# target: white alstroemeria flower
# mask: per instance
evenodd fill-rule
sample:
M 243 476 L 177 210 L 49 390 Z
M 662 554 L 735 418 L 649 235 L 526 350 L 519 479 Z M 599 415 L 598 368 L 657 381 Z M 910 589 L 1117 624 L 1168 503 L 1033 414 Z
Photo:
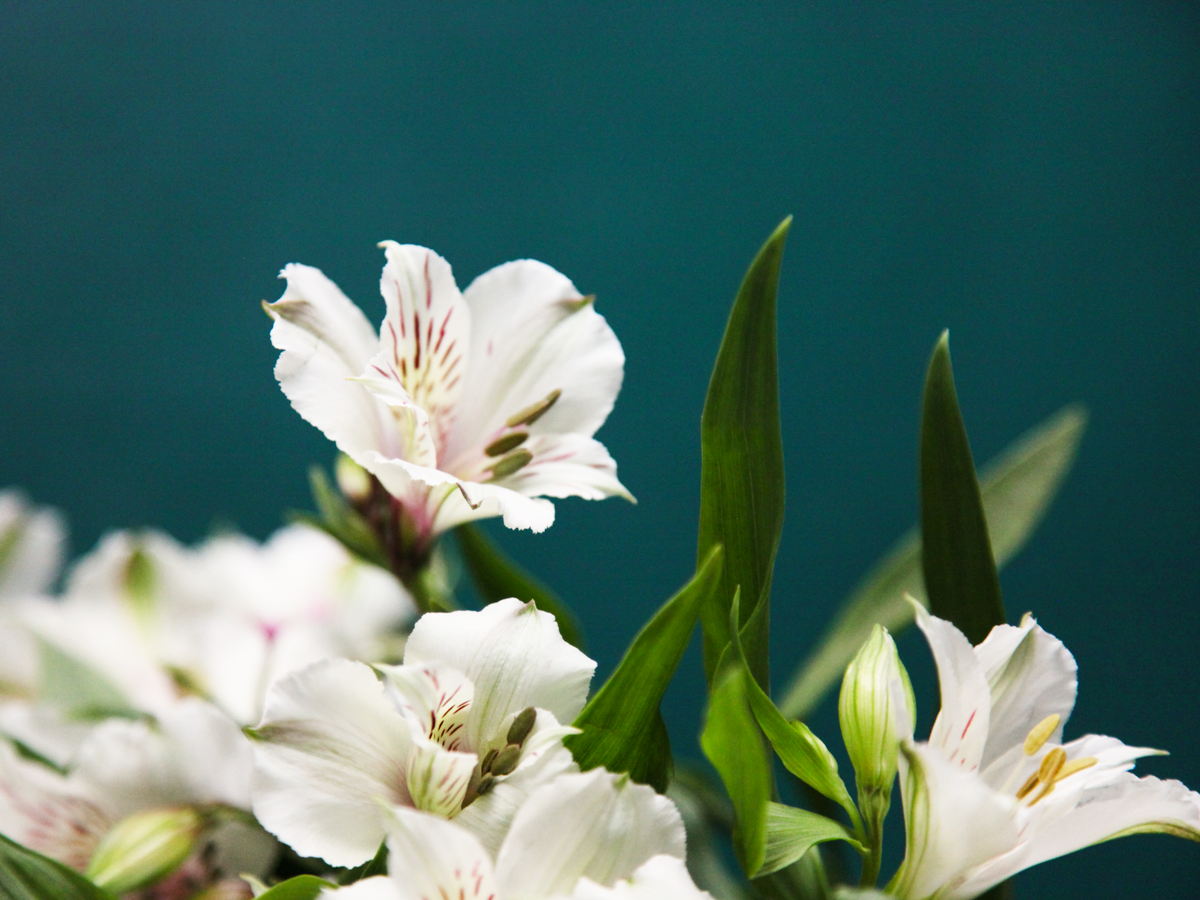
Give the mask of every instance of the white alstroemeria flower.
M 335 900 L 419 900 L 438 896 L 465 900 L 549 900 L 556 897 L 583 900 L 712 900 L 694 885 L 684 865 L 684 832 L 681 817 L 672 803 L 649 788 L 599 769 L 583 774 L 563 775 L 532 794 L 518 813 L 506 838 L 493 858 L 472 834 L 455 825 L 403 807 L 392 809 L 388 818 L 389 875 L 371 878 L 322 894 Z
M 553 616 L 511 598 L 479 610 L 428 614 L 418 621 L 407 642 L 403 666 L 372 667 L 340 659 L 317 664 L 283 678 L 269 691 L 262 723 L 256 728 L 254 810 L 263 825 L 302 855 L 319 857 L 336 866 L 353 866 L 372 858 L 385 835 L 384 803 L 411 806 L 446 818 L 454 817 L 493 849 L 498 847 L 516 811 L 531 790 L 560 773 L 577 769 L 560 740 L 584 704 L 595 663 L 562 639 Z
M 932 649 L 938 670 L 943 705 L 927 743 L 903 742 L 900 768 L 907 841 L 905 861 L 887 890 L 909 900 L 967 900 L 1030 866 L 1103 841 L 1138 832 L 1166 832 L 1200 841 L 1200 795 L 1177 782 L 1131 775 L 1135 759 L 1161 751 L 1126 746 L 1114 738 L 1090 735 L 1062 744 L 1062 728 L 1073 707 L 1076 693 L 1076 662 L 1064 646 L 1027 615 L 1019 626 L 997 626 L 976 648 L 950 623 L 934 617 L 914 602 L 918 622 Z
M 209 704 L 190 697 L 165 710 L 155 721 L 108 719 L 93 727 L 64 766 L 66 774 L 19 755 L 7 741 L 0 740 L 0 834 L 80 871 L 87 870 L 99 846 L 131 818 L 155 811 L 230 809 L 248 811 L 252 754 L 237 725 Z M 242 870 L 266 872 L 275 854 L 275 844 L 264 834 L 234 817 L 212 822 L 186 839 L 198 849 L 211 843 L 211 864 L 235 877 Z
M 34 507 L 20 491 L 13 489 L 0 490 L 0 600 L 10 597 L 41 594 L 48 590 L 58 576 L 62 564 L 66 537 L 66 525 L 61 513 L 51 507 Z
M 398 580 L 381 569 L 356 561 L 335 539 L 304 525 L 281 529 L 262 545 L 242 535 L 222 535 L 189 550 L 162 534 L 118 532 L 106 536 L 99 547 L 75 566 L 61 602 L 27 603 L 22 617 L 39 637 L 103 675 L 137 708 L 153 711 L 172 703 L 182 690 L 202 693 L 240 722 L 250 724 L 260 717 L 266 689 L 276 677 L 315 661 L 335 657 L 377 658 L 388 653 L 400 625 L 411 617 L 412 603 Z
M 292 263 L 281 272 L 288 285 L 280 300 L 265 307 L 274 320 L 271 342 L 282 351 L 274 373 L 296 410 L 381 483 L 402 505 L 421 549 L 438 533 L 468 520 L 503 515 L 505 526 L 542 531 L 553 523 L 554 509 L 547 497 L 577 496 L 596 500 L 615 495 L 633 499 L 617 479 L 615 465 L 604 446 L 591 437 L 610 413 L 622 381 L 624 357 L 619 342 L 607 324 L 565 276 L 543 263 L 523 259 L 484 272 L 461 294 L 447 262 L 430 249 L 383 242 L 387 261 L 380 281 L 387 312 L 378 335 L 360 310 L 319 269 Z

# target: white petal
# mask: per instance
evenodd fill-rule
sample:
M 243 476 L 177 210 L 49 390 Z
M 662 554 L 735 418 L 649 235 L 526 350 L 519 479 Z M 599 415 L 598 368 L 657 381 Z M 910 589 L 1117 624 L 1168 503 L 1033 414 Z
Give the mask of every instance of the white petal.
M 595 439 L 577 434 L 556 434 L 552 435 L 533 435 L 522 447 L 534 455 L 530 463 L 512 475 L 499 479 L 496 483 L 528 496 L 545 496 L 559 498 L 575 496 L 590 500 L 601 500 L 611 496 L 619 496 L 632 501 L 633 497 L 617 479 L 616 465 L 605 447 Z
M 661 853 L 683 859 L 685 838 L 682 820 L 673 803 L 648 787 L 631 782 L 627 778 L 599 769 L 579 775 L 564 775 L 533 793 L 518 813 L 497 858 L 496 873 L 504 898 L 541 898 L 570 893 L 583 877 L 606 886 L 629 877 L 645 862 Z
M 48 590 L 58 575 L 63 561 L 67 529 L 65 520 L 58 510 L 48 507 L 33 507 L 21 492 L 9 489 L 0 491 L 0 593 L 0 598 L 42 593 Z
M 478 759 L 475 754 L 447 750 L 432 741 L 416 739 L 410 752 L 406 772 L 407 787 L 413 807 L 444 818 L 450 818 L 461 809 L 469 781 Z
M 1010 850 L 1017 844 L 1018 836 L 1013 816 L 1015 801 L 991 790 L 980 777 L 946 760 L 938 750 L 927 745 L 905 742 L 900 760 L 900 781 L 903 799 L 906 840 L 905 859 L 888 891 L 908 900 L 922 900 L 959 878 L 969 869 Z
M 962 633 L 949 622 L 931 615 L 918 603 L 913 601 L 917 624 L 926 636 L 937 666 L 941 698 L 941 709 L 931 732 L 929 744 L 940 749 L 947 760 L 969 772 L 978 768 L 988 734 L 991 696 L 985 673 L 970 643 Z
M 389 877 L 405 900 L 420 900 L 424 898 L 452 898 L 456 900 L 488 900 L 499 896 L 491 862 L 485 850 L 471 834 L 456 825 L 407 808 L 397 807 L 390 810 L 388 826 Z
M 1033 619 L 1027 616 L 1020 627 L 998 625 L 974 651 L 989 682 L 991 693 L 991 711 L 988 726 L 988 737 L 980 767 L 985 767 L 1010 748 L 1023 743 L 1030 730 L 1052 714 L 1060 715 L 1061 721 L 1049 740 L 1056 743 L 1061 741 L 1062 729 L 1074 706 L 1077 685 L 1075 660 L 1060 640 L 1041 629 Z
M 427 412 L 413 402 L 401 383 L 401 377 L 390 361 L 383 359 L 381 354 L 369 363 L 368 374 L 353 380 L 365 387 L 374 397 L 389 408 L 393 417 L 393 428 L 398 438 L 399 457 L 418 466 L 437 467 L 437 451 Z
M 624 357 L 619 342 L 604 320 L 563 275 L 543 263 L 524 259 L 497 267 L 478 277 L 463 293 L 472 315 L 472 355 L 447 456 L 451 461 L 490 442 L 510 416 L 560 390 L 555 405 L 531 426 L 534 433 L 576 433 L 591 437 L 608 416 L 622 383 Z
M 692 880 L 683 861 L 673 856 L 661 855 L 652 858 L 636 870 L 630 879 L 619 881 L 610 889 L 588 879 L 581 879 L 572 896 L 573 900 L 696 900 L 711 899 L 711 895 L 697 887 Z
M 384 695 L 384 689 L 369 666 L 344 660 L 332 660 L 312 665 L 276 683 L 269 692 L 255 750 L 254 811 L 261 824 L 303 856 L 318 856 L 335 866 L 356 866 L 372 857 L 385 834 L 379 801 L 408 803 L 404 776 L 412 740 L 410 726 Z
M 500 516 L 506 528 L 541 533 L 553 524 L 555 517 L 554 505 L 548 500 L 530 497 L 501 485 L 490 483 L 467 482 L 457 482 L 461 488 L 449 494 L 438 509 L 435 521 L 435 530 L 441 532 L 465 522 Z
M 441 661 L 465 673 L 474 685 L 475 692 L 467 728 L 467 745 L 479 753 L 502 743 L 511 717 L 529 706 L 547 710 L 560 722 L 571 722 L 583 707 L 596 663 L 563 640 L 553 616 L 537 610 L 534 604 L 507 598 L 481 610 L 426 614 L 416 623 L 406 645 L 405 664 L 416 664 Z
M 385 678 L 387 694 L 394 704 L 409 720 L 415 730 L 447 749 L 454 751 L 475 749 L 465 739 L 464 733 L 475 692 L 473 684 L 466 675 L 449 665 L 439 662 L 428 662 L 423 664 L 398 666 L 380 665 L 375 667 Z
M 276 377 L 295 410 L 350 455 L 373 449 L 395 456 L 396 439 L 387 429 L 392 414 L 361 385 L 348 380 L 363 374 L 370 359 L 379 349 L 379 341 L 363 313 L 327 278 L 316 268 L 290 263 L 281 274 L 289 284 L 280 299 L 266 308 L 275 320 L 271 335 L 272 344 L 282 351 L 275 368 Z

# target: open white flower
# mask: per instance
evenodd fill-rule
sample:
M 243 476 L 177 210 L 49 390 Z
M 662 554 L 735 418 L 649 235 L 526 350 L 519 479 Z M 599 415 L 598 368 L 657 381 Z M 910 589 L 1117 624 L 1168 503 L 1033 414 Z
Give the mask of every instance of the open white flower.
M 431 613 L 419 619 L 406 645 L 404 665 L 371 667 L 341 659 L 319 663 L 281 679 L 269 691 L 262 723 L 257 727 L 254 811 L 263 825 L 303 856 L 319 856 L 335 866 L 354 866 L 372 857 L 385 836 L 385 803 L 409 806 L 458 821 L 494 850 L 530 791 L 576 766 L 560 740 L 585 702 L 595 663 L 562 639 L 553 616 L 512 598 L 473 612 Z
M 419 548 L 438 533 L 468 520 L 501 515 L 507 527 L 543 530 L 553 523 L 554 509 L 546 497 L 600 499 L 615 495 L 632 499 L 616 477 L 616 466 L 604 446 L 591 437 L 609 414 L 622 383 L 624 356 L 613 331 L 566 277 L 543 263 L 523 259 L 487 271 L 460 294 L 448 263 L 428 248 L 383 242 L 387 261 L 380 281 L 387 312 L 378 335 L 360 310 L 319 269 L 292 263 L 281 272 L 288 285 L 280 300 L 265 307 L 275 321 L 270 338 L 281 353 L 274 373 L 296 410 L 375 476 L 402 505 Z
M 493 858 L 471 833 L 455 825 L 400 806 L 388 814 L 389 876 L 365 879 L 351 886 L 324 894 L 337 900 L 417 900 L 439 896 L 467 900 L 541 900 L 570 897 L 579 900 L 700 900 L 711 896 L 695 887 L 684 865 L 684 833 L 681 817 L 672 803 L 649 788 L 599 769 L 584 774 L 564 775 L 534 792 L 514 819 L 510 832 Z
M 1027 615 L 1019 626 L 997 626 L 976 648 L 950 623 L 935 617 L 914 602 L 918 622 L 932 649 L 938 670 L 943 705 L 927 744 L 903 743 L 900 768 L 907 841 L 905 860 L 888 891 L 909 900 L 966 900 L 1030 866 L 1103 841 L 1137 832 L 1164 832 L 1200 841 L 1200 796 L 1179 782 L 1131 775 L 1135 759 L 1161 751 L 1126 746 L 1114 738 L 1089 735 L 1062 745 L 1062 728 L 1073 707 L 1076 693 L 1076 662 L 1064 646 Z

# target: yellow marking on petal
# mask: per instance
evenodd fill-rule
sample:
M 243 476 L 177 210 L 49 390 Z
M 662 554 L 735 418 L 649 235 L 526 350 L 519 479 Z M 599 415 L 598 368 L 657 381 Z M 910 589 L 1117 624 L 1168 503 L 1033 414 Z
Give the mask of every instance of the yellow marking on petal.
M 1024 755 L 1033 756 L 1044 746 L 1061 722 L 1061 716 L 1055 713 L 1046 717 L 1030 731 L 1024 742 Z
M 1038 772 L 1034 772 L 1017 792 L 1015 797 L 1018 801 L 1022 800 L 1038 786 L 1039 782 Z
M 1085 757 L 1068 762 L 1060 769 L 1055 778 L 1055 783 L 1060 782 L 1071 775 L 1091 767 L 1098 763 L 1098 759 L 1094 757 Z

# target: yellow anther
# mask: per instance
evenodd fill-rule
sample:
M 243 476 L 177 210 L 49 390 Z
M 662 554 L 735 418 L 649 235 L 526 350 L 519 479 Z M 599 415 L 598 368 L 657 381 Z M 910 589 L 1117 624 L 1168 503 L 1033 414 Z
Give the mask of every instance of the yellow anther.
M 1048 785 L 1052 784 L 1066 761 L 1066 752 L 1060 747 L 1056 747 L 1047 753 L 1043 759 L 1037 774 L 1038 780 Z
M 1038 794 L 1030 801 L 1029 806 L 1031 807 L 1036 804 L 1042 799 L 1050 794 L 1054 789 L 1054 781 L 1046 784 Z
M 1061 720 L 1060 714 L 1051 714 L 1045 718 L 1030 731 L 1025 740 L 1023 749 L 1026 756 L 1033 756 L 1041 749 L 1058 727 Z
M 1035 771 L 1016 793 L 1016 798 L 1018 801 L 1022 800 L 1036 788 L 1039 783 L 1039 776 Z
M 1098 760 L 1094 757 L 1084 757 L 1066 763 L 1058 772 L 1055 779 L 1056 783 L 1061 781 L 1073 774 L 1091 767 L 1097 764 Z

